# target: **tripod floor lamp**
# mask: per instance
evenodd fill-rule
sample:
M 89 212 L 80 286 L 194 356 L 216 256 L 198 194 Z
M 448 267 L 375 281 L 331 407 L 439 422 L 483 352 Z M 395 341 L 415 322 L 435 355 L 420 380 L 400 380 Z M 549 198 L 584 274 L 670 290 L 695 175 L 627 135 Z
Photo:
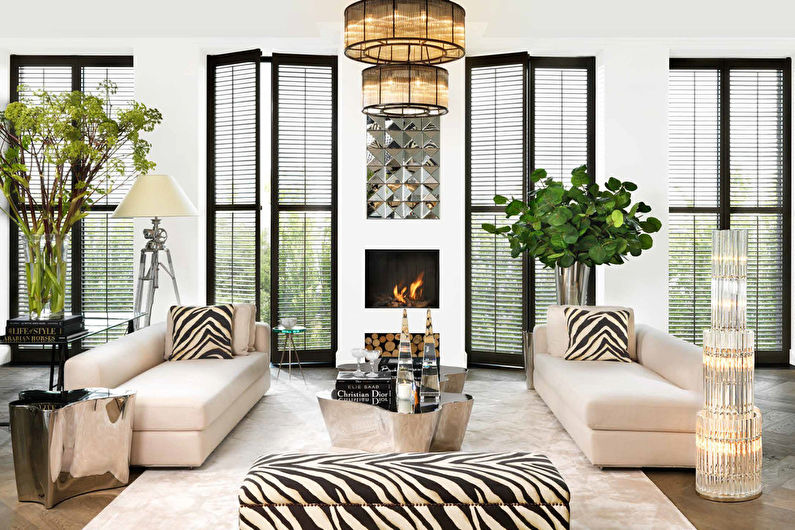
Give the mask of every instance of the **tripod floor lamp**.
M 144 175 L 137 178 L 128 193 L 113 213 L 113 218 L 132 218 L 143 217 L 152 219 L 152 227 L 144 230 L 145 246 L 141 249 L 134 308 L 136 313 L 146 311 L 142 319 L 145 326 L 149 326 L 156 289 L 159 287 L 159 272 L 161 268 L 171 279 L 178 305 L 180 300 L 175 271 L 170 251 L 165 245 L 167 238 L 167 231 L 160 226 L 161 217 L 177 217 L 198 216 L 197 210 L 174 179 L 168 175 Z M 160 252 L 165 252 L 166 264 L 160 261 Z

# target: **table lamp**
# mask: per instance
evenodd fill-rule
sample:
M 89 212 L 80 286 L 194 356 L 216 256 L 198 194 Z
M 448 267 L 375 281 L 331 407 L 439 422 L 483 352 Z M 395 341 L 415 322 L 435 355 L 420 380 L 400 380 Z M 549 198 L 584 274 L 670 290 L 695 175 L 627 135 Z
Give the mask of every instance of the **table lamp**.
M 171 277 L 176 298 L 178 305 L 180 300 L 174 267 L 170 251 L 165 245 L 167 238 L 167 231 L 160 226 L 160 217 L 181 217 L 198 216 L 198 212 L 175 180 L 169 175 L 142 175 L 135 180 L 132 187 L 113 213 L 112 218 L 131 218 L 146 217 L 152 219 L 152 227 L 144 230 L 144 237 L 147 241 L 140 255 L 140 263 L 135 297 L 134 312 L 141 313 L 144 285 L 148 282 L 147 286 L 146 315 L 142 317 L 145 326 L 149 326 L 155 292 L 159 284 L 159 271 L 161 267 Z M 160 262 L 159 255 L 160 251 L 164 251 L 166 255 L 167 265 Z M 148 269 L 146 266 L 147 255 L 150 256 Z

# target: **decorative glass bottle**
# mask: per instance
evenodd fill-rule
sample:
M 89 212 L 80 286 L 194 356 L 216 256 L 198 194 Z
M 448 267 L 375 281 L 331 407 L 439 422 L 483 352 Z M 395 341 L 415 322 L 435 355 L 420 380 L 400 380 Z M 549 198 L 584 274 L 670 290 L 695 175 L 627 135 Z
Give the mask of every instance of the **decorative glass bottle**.
M 413 362 L 411 354 L 411 338 L 409 332 L 408 322 L 406 308 L 403 311 L 396 379 L 396 399 L 398 412 L 409 413 L 413 412 L 415 403 L 415 385 L 413 369 Z
M 420 392 L 420 405 L 438 405 L 440 401 L 440 383 L 438 362 L 431 317 L 431 311 L 427 309 L 426 318 L 426 329 L 424 337 Z
M 746 328 L 747 230 L 715 230 L 713 234 L 711 297 L 711 328 L 704 331 L 703 359 L 705 392 L 704 409 L 698 413 L 696 428 L 696 489 L 698 494 L 708 499 L 727 502 L 753 499 L 761 494 L 762 443 L 761 438 L 761 412 L 754 405 L 754 333 Z

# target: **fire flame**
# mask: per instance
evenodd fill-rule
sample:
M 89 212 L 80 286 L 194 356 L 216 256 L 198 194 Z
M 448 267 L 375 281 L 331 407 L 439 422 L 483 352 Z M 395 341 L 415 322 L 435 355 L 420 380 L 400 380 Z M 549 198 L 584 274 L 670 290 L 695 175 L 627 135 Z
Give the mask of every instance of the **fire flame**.
M 421 299 L 423 295 L 423 282 L 424 272 L 420 272 L 415 280 L 407 287 L 401 284 L 395 284 L 393 288 L 393 297 L 399 302 L 403 304 L 407 304 L 409 300 L 415 301 Z
M 423 282 L 424 272 L 420 272 L 415 281 L 410 284 L 409 293 L 409 297 L 414 300 L 422 296 L 423 292 Z

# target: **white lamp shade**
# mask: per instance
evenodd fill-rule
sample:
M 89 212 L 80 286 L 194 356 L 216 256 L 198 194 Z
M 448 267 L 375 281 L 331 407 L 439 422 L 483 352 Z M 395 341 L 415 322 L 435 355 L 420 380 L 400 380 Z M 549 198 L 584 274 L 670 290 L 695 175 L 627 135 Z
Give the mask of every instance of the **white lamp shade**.
M 112 217 L 117 218 L 150 217 L 170 217 L 197 216 L 198 212 L 194 206 L 174 179 L 169 175 L 142 175 L 135 180 L 131 188 L 125 197 L 115 210 Z

